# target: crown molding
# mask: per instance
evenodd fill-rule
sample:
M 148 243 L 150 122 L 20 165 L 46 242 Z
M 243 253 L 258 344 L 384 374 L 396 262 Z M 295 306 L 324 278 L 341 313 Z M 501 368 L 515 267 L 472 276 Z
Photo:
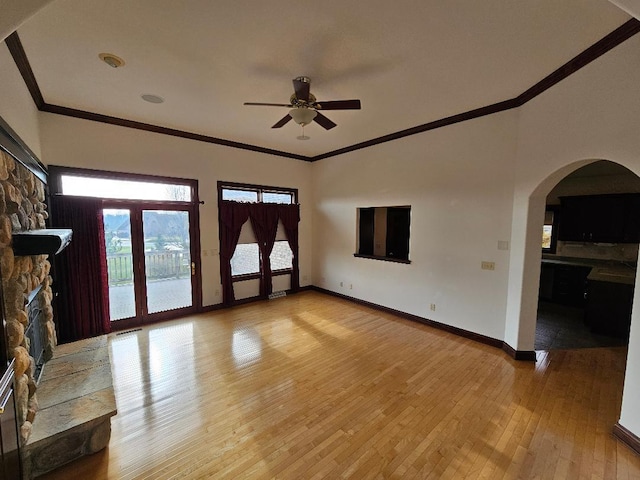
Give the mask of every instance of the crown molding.
M 193 140 L 309 162 L 313 162 L 329 158 L 436 129 L 520 107 L 635 35 L 640 32 L 640 20 L 632 18 L 525 91 L 516 97 L 458 114 L 392 133 L 342 148 L 314 156 L 307 156 L 219 138 L 201 134 L 80 110 L 63 106 L 48 104 L 43 97 L 17 32 L 10 35 L 5 42 L 18 68 L 38 110 L 45 112 L 89 120 Z

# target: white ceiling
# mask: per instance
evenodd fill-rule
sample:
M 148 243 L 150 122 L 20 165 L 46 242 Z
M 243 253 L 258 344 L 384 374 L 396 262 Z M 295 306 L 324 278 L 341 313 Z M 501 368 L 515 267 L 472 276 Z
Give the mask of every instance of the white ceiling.
M 227 0 L 54 0 L 17 30 L 44 98 L 49 103 L 307 156 L 314 156 L 517 96 L 632 17 L 606 0 L 376 0 L 359 2 L 340 0 L 257 1 Z M 327 132 L 315 123 L 306 128 L 310 141 L 296 140 L 301 128 L 291 121 L 281 129 L 269 128 L 287 113 L 286 108 L 242 106 L 244 101 L 286 103 L 293 92 L 291 79 L 302 74 L 312 78 L 311 91 L 319 100 L 362 99 L 362 110 L 324 112 L 339 126 Z M 98 59 L 100 52 L 110 52 L 124 59 L 126 66 L 114 70 Z M 165 98 L 161 105 L 146 103 L 139 97 L 147 92 Z

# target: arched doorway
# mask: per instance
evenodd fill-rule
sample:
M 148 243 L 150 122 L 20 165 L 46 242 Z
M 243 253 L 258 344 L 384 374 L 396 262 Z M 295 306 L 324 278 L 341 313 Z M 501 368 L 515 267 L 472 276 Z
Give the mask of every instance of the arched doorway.
M 545 350 L 619 346 L 627 345 L 640 231 L 636 218 L 640 217 L 640 177 L 622 165 L 602 159 L 579 167 L 559 181 L 546 195 L 539 294 L 534 350 Z

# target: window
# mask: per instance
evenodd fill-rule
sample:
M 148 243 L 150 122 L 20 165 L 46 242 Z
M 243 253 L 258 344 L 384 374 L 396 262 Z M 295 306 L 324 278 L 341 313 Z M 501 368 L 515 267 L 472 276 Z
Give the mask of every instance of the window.
M 262 203 L 295 204 L 297 196 L 297 189 L 280 189 L 272 187 L 231 183 L 219 183 L 220 199 L 246 203 Z M 231 260 L 231 273 L 234 281 L 244 280 L 260 277 L 260 253 L 259 248 L 249 220 L 248 219 L 242 227 L 238 244 Z M 293 266 L 293 254 L 286 236 L 283 225 L 279 221 L 274 247 L 269 257 L 272 275 L 286 274 L 291 273 Z
M 358 208 L 357 215 L 358 227 L 357 252 L 353 256 L 405 263 L 409 263 L 409 239 L 411 206 L 396 206 L 394 207 L 380 207 Z
M 124 180 L 112 178 L 102 178 L 95 176 L 85 176 L 81 174 L 70 174 L 64 173 L 60 175 L 61 193 L 65 195 L 84 196 L 111 199 L 164 201 L 176 201 L 191 202 L 192 194 L 190 186 L 186 185 L 148 181 Z
M 556 251 L 558 231 L 558 206 L 547 206 L 543 227 L 542 238 L 542 251 L 545 253 L 555 253 Z
M 266 203 L 289 204 L 295 204 L 297 201 L 297 189 L 269 187 L 244 184 L 219 182 L 218 186 L 221 200 L 226 200 L 249 203 Z
M 277 240 L 274 245 L 274 247 L 270 256 L 270 260 L 272 272 L 292 270 L 293 253 L 289 245 L 288 241 Z

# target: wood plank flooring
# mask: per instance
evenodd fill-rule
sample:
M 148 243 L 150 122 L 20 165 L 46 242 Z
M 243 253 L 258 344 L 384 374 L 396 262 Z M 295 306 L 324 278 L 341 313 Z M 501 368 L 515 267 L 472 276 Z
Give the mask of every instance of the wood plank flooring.
M 515 362 L 500 350 L 317 292 L 304 293 L 146 327 L 140 332 L 109 336 L 118 413 L 112 420 L 112 437 L 108 449 L 67 466 L 42 478 L 55 479 L 162 479 L 166 478 L 267 479 L 470 478 L 475 479 L 550 478 L 640 478 L 640 458 L 610 435 L 619 415 L 626 354 L 624 347 L 541 352 L 537 363 Z

